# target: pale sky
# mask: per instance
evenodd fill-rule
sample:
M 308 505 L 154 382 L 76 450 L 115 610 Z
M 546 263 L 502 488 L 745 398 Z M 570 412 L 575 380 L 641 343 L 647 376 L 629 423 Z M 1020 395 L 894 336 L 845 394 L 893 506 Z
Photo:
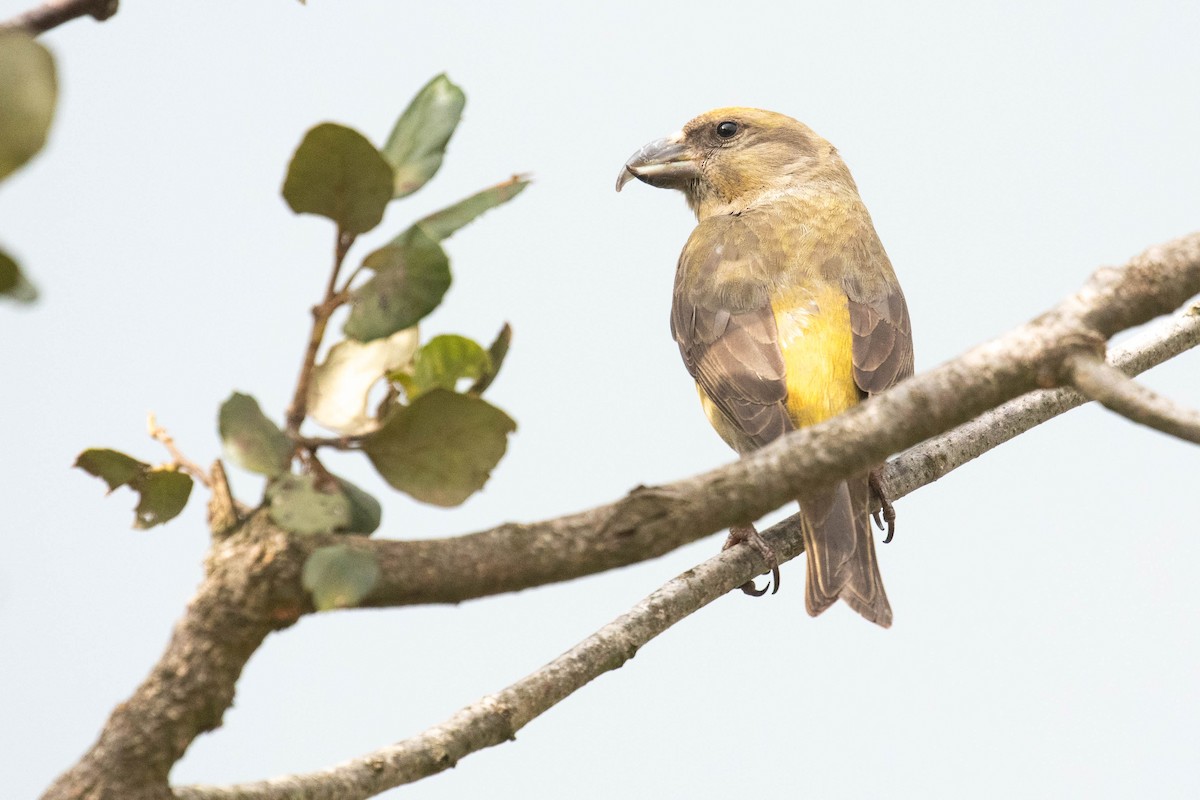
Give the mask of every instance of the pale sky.
M 134 498 L 68 467 L 84 447 L 113 446 L 150 461 L 164 456 L 143 431 L 150 410 L 195 460 L 217 457 L 216 407 L 233 389 L 253 394 L 278 421 L 292 391 L 312 304 L 326 278 L 332 235 L 327 221 L 293 215 L 278 195 L 286 164 L 306 129 L 328 119 L 351 125 L 380 144 L 403 105 L 432 75 L 445 70 L 469 98 L 442 172 L 350 253 L 353 262 L 419 216 L 517 172 L 533 172 L 536 184 L 447 243 L 456 283 L 422 330 L 489 339 L 506 319 L 516 330 L 512 352 L 489 396 L 521 426 L 486 490 L 454 511 L 423 506 L 393 492 L 350 456 L 329 464 L 384 500 L 383 537 L 446 536 L 571 512 L 726 463 L 734 456 L 706 425 L 666 324 L 675 259 L 694 222 L 680 196 L 636 184 L 615 195 L 616 171 L 631 152 L 713 106 L 753 105 L 797 116 L 835 144 L 849 164 L 910 300 L 919 372 L 1025 321 L 1077 289 L 1093 270 L 1200 227 L 1200 7 L 1193 2 L 1083 3 L 528 2 L 126 1 L 111 22 L 75 21 L 42 37 L 57 57 L 63 96 L 47 150 L 0 188 L 0 238 L 43 293 L 36 307 L 0 306 L 6 554 L 0 560 L 0 760 L 6 797 L 33 797 L 90 746 L 108 713 L 146 676 L 199 580 L 207 539 L 200 493 L 180 519 L 146 533 L 130 530 Z M 456 769 L 386 796 L 418 798 L 806 797 L 823 798 L 1195 797 L 1200 794 L 1200 611 L 1196 449 L 1089 406 L 1052 422 L 899 502 L 897 539 L 879 552 L 896 625 L 881 631 L 839 605 L 815 621 L 805 614 L 802 563 L 785 564 L 781 593 L 758 601 L 735 593 L 696 614 L 527 727 L 514 742 L 466 758 Z M 198 740 L 172 774 L 175 782 L 231 782 L 322 768 L 419 732 L 550 660 L 661 584 L 720 549 L 719 534 L 650 563 L 557 586 L 453 606 L 313 616 L 269 639 L 248 665 L 223 728 Z M 1200 407 L 1199 352 L 1148 373 L 1146 384 Z M 237 471 L 234 489 L 255 503 L 262 479 Z M 28 3 L 0 0 L 0 19 Z

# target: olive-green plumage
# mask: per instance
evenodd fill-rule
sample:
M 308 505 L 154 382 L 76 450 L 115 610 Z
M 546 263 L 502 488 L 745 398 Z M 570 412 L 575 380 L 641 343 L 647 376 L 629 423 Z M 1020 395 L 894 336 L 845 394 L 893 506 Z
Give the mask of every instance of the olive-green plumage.
M 700 222 L 683 249 L 677 268 L 671 326 L 685 364 L 696 381 L 705 413 L 721 437 L 739 453 L 748 453 L 788 431 L 822 421 L 911 375 L 913 362 L 910 323 L 903 294 L 850 173 L 833 147 L 801 123 L 777 113 L 745 108 L 723 108 L 695 118 L 677 135 L 647 145 L 627 162 L 617 188 L 634 176 L 651 185 L 682 190 Z M 865 618 L 887 627 L 893 618 L 878 571 L 869 523 L 870 491 L 866 472 L 830 488 L 798 491 L 808 560 L 807 609 L 815 616 L 841 597 Z

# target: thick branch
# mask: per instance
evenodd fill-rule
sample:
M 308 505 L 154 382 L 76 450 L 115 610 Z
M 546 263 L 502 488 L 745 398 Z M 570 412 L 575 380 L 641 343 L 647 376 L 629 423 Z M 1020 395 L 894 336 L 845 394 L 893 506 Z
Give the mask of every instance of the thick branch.
M 310 604 L 307 596 L 300 588 L 299 568 L 303 561 L 287 536 L 257 531 L 253 520 L 240 534 L 215 545 L 209 555 L 207 575 L 181 621 L 177 624 L 164 655 L 131 697 L 114 710 L 95 745 L 76 766 L 61 776 L 46 792 L 44 798 L 87 798 L 91 800 L 166 800 L 173 797 L 168 785 L 168 773 L 197 735 L 220 726 L 224 712 L 232 703 L 236 682 L 244 665 L 269 632 L 291 625 Z
M 1180 406 L 1163 396 L 1133 381 L 1117 368 L 1099 359 L 1076 354 L 1064 364 L 1065 381 L 1071 385 L 1081 394 L 1100 403 L 1109 409 L 1131 420 L 1185 440 L 1200 444 L 1200 412 Z
M 88 15 L 99 21 L 107 20 L 118 11 L 118 0 L 50 0 L 41 5 L 0 24 L 0 32 L 8 30 L 23 30 L 33 35 L 40 34 L 78 17 Z

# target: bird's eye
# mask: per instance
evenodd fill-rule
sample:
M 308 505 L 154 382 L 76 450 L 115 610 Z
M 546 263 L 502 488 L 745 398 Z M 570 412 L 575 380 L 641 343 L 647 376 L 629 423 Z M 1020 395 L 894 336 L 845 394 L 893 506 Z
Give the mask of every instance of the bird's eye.
M 719 123 L 716 127 L 716 132 L 719 137 L 723 139 L 728 139 L 734 136 L 739 131 L 739 126 L 736 122 L 727 120 Z

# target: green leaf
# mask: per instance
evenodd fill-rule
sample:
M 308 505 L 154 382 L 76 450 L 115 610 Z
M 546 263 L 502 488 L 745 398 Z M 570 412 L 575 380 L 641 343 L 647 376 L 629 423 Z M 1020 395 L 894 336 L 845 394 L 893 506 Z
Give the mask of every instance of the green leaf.
M 0 32 L 0 179 L 6 177 L 25 163 L 43 147 L 53 117 L 57 96 L 57 86 L 54 62 L 49 52 L 26 34 L 17 32 Z
M 506 322 L 488 350 L 489 360 L 489 367 L 487 371 L 480 375 L 476 381 L 468 390 L 471 394 L 482 394 L 491 384 L 497 375 L 510 347 L 512 336 L 512 327 Z
M 477 379 L 490 369 L 490 356 L 476 341 L 457 335 L 442 335 L 435 337 L 419 349 L 414 358 L 411 372 L 397 376 L 404 387 L 410 402 L 431 389 L 438 388 L 455 391 L 458 381 L 463 378 Z
M 419 345 L 419 331 L 415 327 L 402 330 L 388 337 L 363 343 L 351 339 L 343 340 L 331 348 L 324 362 L 313 369 L 307 407 L 309 416 L 321 425 L 345 436 L 359 435 L 375 429 L 379 425 L 376 417 L 368 413 L 367 404 L 373 387 L 388 373 L 408 365 Z
M 102 479 L 108 484 L 108 494 L 122 486 L 131 485 L 150 469 L 149 465 L 118 451 L 110 449 L 90 449 L 83 451 L 77 458 L 73 466 L 82 469 L 94 476 Z
M 109 493 L 122 486 L 128 486 L 140 495 L 135 512 L 134 528 L 146 529 L 166 522 L 178 515 L 187 504 L 193 484 L 193 479 L 173 465 L 154 467 L 117 451 L 109 449 L 88 449 L 79 455 L 74 465 L 105 481 L 109 488 Z
M 251 396 L 235 392 L 220 407 L 218 425 L 225 455 L 246 469 L 273 477 L 286 472 L 290 464 L 293 451 L 293 444 L 284 433 L 264 415 L 255 399 Z
M 391 198 L 392 170 L 388 163 L 369 141 L 354 129 L 332 123 L 323 123 L 308 131 L 292 158 L 282 191 L 285 199 L 295 213 L 311 213 L 333 219 L 343 233 L 358 234 L 371 230 L 380 222 L 387 203 Z
M 354 534 L 369 535 L 378 529 L 381 522 L 382 512 L 381 505 L 374 497 L 357 486 L 338 476 L 333 476 L 341 490 L 349 502 L 351 515 L 349 523 L 345 527 L 344 532 Z
M 22 303 L 28 303 L 34 301 L 37 297 L 37 290 L 23 275 L 16 261 L 0 250 L 0 296 L 4 296 Z
M 410 405 L 396 408 L 385 421 L 381 429 L 363 440 L 363 448 L 379 473 L 392 486 L 424 502 L 442 506 L 458 505 L 483 486 L 506 449 L 507 435 L 516 429 L 516 423 L 503 412 L 480 398 L 433 388 Z
M 398 119 L 382 150 L 383 155 L 394 169 L 393 198 L 404 197 L 420 188 L 440 169 L 447 144 L 459 122 L 465 102 L 465 95 L 461 89 L 450 81 L 445 74 L 439 74 L 421 89 Z
M 362 342 L 368 342 L 413 326 L 438 306 L 451 283 L 448 258 L 440 246 L 423 233 L 417 232 L 406 245 L 387 245 L 369 254 L 362 264 L 376 273 L 372 278 L 351 292 L 351 310 L 344 329 L 347 335 Z
M 193 484 L 192 477 L 172 467 L 161 467 L 148 470 L 139 484 L 134 486 L 141 494 L 141 499 L 135 511 L 135 529 L 147 529 L 165 523 L 179 514 L 187 504 Z
M 421 219 L 394 239 L 391 244 L 405 244 L 415 231 L 419 230 L 435 241 L 443 241 L 485 212 L 502 204 L 515 197 L 528 186 L 529 180 L 520 176 L 515 176 L 509 180 L 474 194 L 449 207 Z
M 345 544 L 318 548 L 306 560 L 302 574 L 302 585 L 312 596 L 315 607 L 320 611 L 357 606 L 375 586 L 380 576 L 380 569 L 373 553 L 351 548 Z
M 319 486 L 316 476 L 287 474 L 269 482 L 265 496 L 269 503 L 269 514 L 274 522 L 287 530 L 302 534 L 330 533 L 349 527 L 353 516 L 350 501 L 336 483 L 326 486 Z

